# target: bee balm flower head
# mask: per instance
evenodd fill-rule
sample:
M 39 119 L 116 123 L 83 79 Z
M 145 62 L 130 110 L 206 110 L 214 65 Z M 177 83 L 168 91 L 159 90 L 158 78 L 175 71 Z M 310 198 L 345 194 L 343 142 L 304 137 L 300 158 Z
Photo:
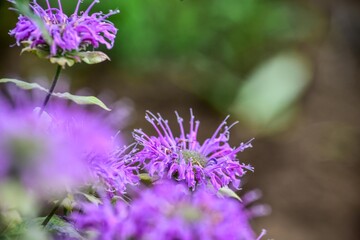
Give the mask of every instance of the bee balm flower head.
M 264 230 L 258 237 L 251 226 L 249 221 L 252 217 L 247 214 L 246 208 L 242 203 L 230 198 L 219 198 L 204 188 L 200 188 L 195 192 L 190 192 L 186 186 L 172 182 L 164 182 L 155 185 L 151 188 L 141 190 L 135 198 L 128 204 L 121 200 L 113 204 L 111 200 L 107 198 L 103 198 L 102 204 L 97 206 L 92 203 L 84 203 L 81 207 L 81 212 L 74 212 L 71 218 L 75 223 L 76 227 L 81 231 L 93 233 L 90 238 L 99 240 L 116 239 L 157 239 L 161 240 L 172 239 L 186 240 L 195 239 L 221 239 L 258 240 L 265 234 Z
M 117 31 L 113 24 L 106 19 L 120 11 L 110 11 L 107 15 L 100 12 L 91 14 L 90 12 L 93 7 L 100 0 L 94 0 L 85 11 L 80 11 L 80 7 L 83 0 L 78 0 L 76 7 L 73 13 L 69 16 L 64 13 L 62 7 L 61 0 L 58 0 L 58 4 L 57 8 L 50 5 L 50 1 L 46 0 L 47 6 L 45 9 L 35 0 L 30 3 L 30 8 L 35 16 L 41 23 L 27 16 L 20 15 L 16 27 L 8 33 L 15 38 L 17 46 L 24 43 L 25 47 L 22 51 L 34 51 L 40 55 L 44 55 L 49 58 L 54 57 L 65 56 L 71 58 L 77 62 L 81 60 L 82 55 L 76 54 L 84 51 L 88 48 L 97 48 L 101 45 L 105 45 L 110 50 L 113 46 Z M 44 27 L 49 36 L 49 40 L 44 34 Z M 9 1 L 15 4 L 14 0 Z
M 207 139 L 202 143 L 198 141 L 197 136 L 200 122 L 196 120 L 191 110 L 190 127 L 189 132 L 185 133 L 183 123 L 183 119 L 176 113 L 180 129 L 180 136 L 174 136 L 168 124 L 168 121 L 163 119 L 160 115 L 156 116 L 150 112 L 147 113 L 146 119 L 156 130 L 158 136 L 149 136 L 140 129 L 134 131 L 133 135 L 135 139 L 143 148 L 136 156 L 138 160 L 143 164 L 151 176 L 157 175 L 161 177 L 165 176 L 169 178 L 173 178 L 185 181 L 189 187 L 194 189 L 198 185 L 206 185 L 210 182 L 216 190 L 231 183 L 236 187 L 239 187 L 240 178 L 245 174 L 246 170 L 254 170 L 251 166 L 240 163 L 237 159 L 237 153 L 244 151 L 247 148 L 251 147 L 251 143 L 241 143 L 240 146 L 234 148 L 229 145 L 229 131 L 231 127 L 226 125 L 226 118 L 220 125 L 211 137 Z

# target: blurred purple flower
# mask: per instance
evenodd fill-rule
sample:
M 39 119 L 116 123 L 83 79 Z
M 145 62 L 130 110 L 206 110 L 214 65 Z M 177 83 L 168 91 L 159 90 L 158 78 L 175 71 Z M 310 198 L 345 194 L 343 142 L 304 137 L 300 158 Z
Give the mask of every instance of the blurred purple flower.
M 61 192 L 72 187 L 76 187 L 93 182 L 101 183 L 109 190 L 121 193 L 125 191 L 125 184 L 137 184 L 137 167 L 133 165 L 131 156 L 132 152 L 126 154 L 118 146 L 122 143 L 122 139 L 118 136 L 114 138 L 114 132 L 110 129 L 95 115 L 76 108 L 53 104 L 49 112 L 45 112 L 39 117 L 37 110 L 27 106 L 12 108 L 0 98 L 0 177 L 6 177 L 20 179 L 27 188 L 46 194 L 52 189 L 51 193 Z
M 198 130 L 200 122 L 194 120 L 194 116 L 191 110 L 190 127 L 189 131 L 186 135 L 183 125 L 183 119 L 176 113 L 180 130 L 180 136 L 175 138 L 166 120 L 163 119 L 159 113 L 157 116 L 148 111 L 145 118 L 153 126 L 157 133 L 157 136 L 149 136 L 140 129 L 135 130 L 133 134 L 135 140 L 144 147 L 136 156 L 137 160 L 142 163 L 151 176 L 157 175 L 161 177 L 165 175 L 169 178 L 174 178 L 178 180 L 185 180 L 188 186 L 194 189 L 197 185 L 207 185 L 209 181 L 216 190 L 231 183 L 238 189 L 241 177 L 249 170 L 253 171 L 253 167 L 238 162 L 236 155 L 247 148 L 252 147 L 251 142 L 241 143 L 239 147 L 233 148 L 228 144 L 229 136 L 229 131 L 232 126 L 227 126 L 226 123 L 227 118 L 222 122 L 215 132 L 212 137 L 207 139 L 201 144 L 197 139 Z
M 81 208 L 81 213 L 74 213 L 71 217 L 78 229 L 91 232 L 93 239 L 105 240 L 116 239 L 150 239 L 169 240 L 176 239 L 180 240 L 207 239 L 226 239 L 249 240 L 259 239 L 266 233 L 264 232 L 257 238 L 249 222 L 249 216 L 246 212 L 245 206 L 238 201 L 228 198 L 219 198 L 202 188 L 195 192 L 191 193 L 184 185 L 176 184 L 172 182 L 164 182 L 150 188 L 138 192 L 138 196 L 128 205 L 123 201 L 119 200 L 114 204 L 107 198 L 103 198 L 103 203 L 98 206 L 90 203 L 84 203 Z
M 52 7 L 48 0 L 46 0 L 47 6 L 46 10 L 35 1 L 37 0 L 33 0 L 30 7 L 35 14 L 40 17 L 46 28 L 52 40 L 51 43 L 46 41 L 42 33 L 42 29 L 32 20 L 25 16 L 20 15 L 16 27 L 8 33 L 15 38 L 18 46 L 23 42 L 29 42 L 31 48 L 37 48 L 50 51 L 51 56 L 63 55 L 64 53 L 72 51 L 82 51 L 89 47 L 98 48 L 102 43 L 110 50 L 113 46 L 117 31 L 113 24 L 106 19 L 120 11 L 110 11 L 107 15 L 100 12 L 91 14 L 90 11 L 94 5 L 100 1 L 94 0 L 86 10 L 79 13 L 80 4 L 84 1 L 79 0 L 74 13 L 69 16 L 63 12 L 61 1 L 58 1 L 58 8 Z M 9 2 L 14 2 L 13 0 Z
M 73 139 L 60 129 L 54 125 L 49 115 L 45 114 L 40 118 L 32 109 L 25 108 L 13 110 L 1 104 L 0 111 L 0 152 L 1 166 L 4 176 L 11 179 L 19 179 L 25 187 L 34 191 L 41 195 L 53 194 L 59 191 L 59 195 L 67 189 L 65 188 L 78 186 L 89 178 L 86 163 L 81 161 L 82 153 L 78 145 L 74 144 Z M 2 168 L 6 165 L 6 169 Z
M 102 118 L 100 118 L 96 115 L 75 109 L 69 108 L 65 109 L 59 108 L 57 110 L 53 108 L 51 112 L 54 112 L 53 116 L 57 119 L 57 126 L 63 129 L 72 140 L 77 147 L 83 152 L 83 158 L 86 163 L 92 177 L 92 181 L 98 183 L 98 187 L 102 188 L 105 187 L 107 191 L 119 194 L 125 192 L 127 184 L 136 184 L 139 182 L 138 173 L 138 164 L 133 162 L 133 155 L 136 149 L 131 146 L 127 147 L 123 145 L 123 140 L 118 132 L 116 135 L 105 123 Z M 62 113 L 64 110 L 68 114 L 61 114 L 57 117 L 56 112 Z

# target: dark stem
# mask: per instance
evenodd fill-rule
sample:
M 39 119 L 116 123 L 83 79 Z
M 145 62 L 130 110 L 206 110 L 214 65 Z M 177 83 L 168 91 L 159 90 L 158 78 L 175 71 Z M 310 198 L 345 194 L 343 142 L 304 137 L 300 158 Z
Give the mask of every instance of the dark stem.
M 47 216 L 44 220 L 41 225 L 44 227 L 46 227 L 46 226 L 54 215 L 60 206 L 64 199 L 63 199 L 61 200 L 60 200 L 57 202 L 52 210 Z
M 40 111 L 39 116 L 41 116 L 41 115 L 45 109 L 46 105 L 47 105 L 54 90 L 57 83 L 58 79 L 60 75 L 61 70 L 61 66 L 59 65 L 58 64 L 56 71 L 52 84 L 46 97 L 43 103 L 42 107 Z

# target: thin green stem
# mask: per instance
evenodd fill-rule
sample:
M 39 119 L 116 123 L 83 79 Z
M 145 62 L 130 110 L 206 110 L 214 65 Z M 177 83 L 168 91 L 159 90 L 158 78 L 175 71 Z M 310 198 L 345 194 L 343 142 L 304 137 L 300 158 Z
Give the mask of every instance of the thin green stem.
M 44 220 L 41 225 L 44 227 L 46 227 L 46 226 L 54 215 L 59 208 L 64 199 L 63 199 L 61 200 L 60 200 L 57 202 L 52 210 L 47 216 Z
M 61 69 L 62 69 L 60 65 L 58 65 L 56 71 L 55 75 L 53 79 L 53 81 L 48 93 L 43 103 L 42 107 L 40 111 L 39 116 L 41 116 L 41 115 L 45 109 L 46 105 L 47 105 L 54 90 L 60 75 Z

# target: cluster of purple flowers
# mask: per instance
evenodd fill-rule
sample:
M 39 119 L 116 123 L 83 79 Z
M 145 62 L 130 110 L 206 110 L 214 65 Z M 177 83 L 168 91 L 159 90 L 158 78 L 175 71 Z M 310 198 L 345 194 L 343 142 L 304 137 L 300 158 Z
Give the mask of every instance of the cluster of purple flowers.
M 110 240 L 113 239 L 157 239 L 162 240 L 173 239 L 182 239 L 186 240 L 197 239 L 227 239 L 250 240 L 260 239 L 265 233 L 264 230 L 258 238 L 249 224 L 249 215 L 244 205 L 233 199 L 227 198 L 219 198 L 212 194 L 205 188 L 200 188 L 194 192 L 190 192 L 186 186 L 168 181 L 156 184 L 150 189 L 144 189 L 137 191 L 134 198 L 129 204 L 119 199 L 114 205 L 107 197 L 103 198 L 103 203 L 97 206 L 89 203 L 85 203 L 81 205 L 81 213 L 77 212 L 72 215 L 72 219 L 78 229 L 91 233 L 87 238 L 94 239 Z
M 71 216 L 65 214 L 64 218 L 70 226 L 76 226 L 72 231 L 79 231 L 80 238 L 105 240 L 120 239 L 158 239 L 163 240 L 220 239 L 259 240 L 265 233 L 264 229 L 259 236 L 251 227 L 250 219 L 268 212 L 263 206 L 248 206 L 259 198 L 259 193 L 255 191 L 245 194 L 242 201 L 218 194 L 224 187 L 233 194 L 228 187 L 239 189 L 241 179 L 248 170 L 253 171 L 253 167 L 238 161 L 238 154 L 251 146 L 251 140 L 236 147 L 231 147 L 229 143 L 230 130 L 234 124 L 227 126 L 227 118 L 220 124 L 211 137 L 202 142 L 197 139 L 200 122 L 196 120 L 190 109 L 189 131 L 185 131 L 183 119 L 176 113 L 180 131 L 179 136 L 175 136 L 166 120 L 159 114 L 147 113 L 145 118 L 153 127 L 156 134 L 150 135 L 139 129 L 133 131 L 134 143 L 124 147 L 122 138 L 97 115 L 72 107 L 52 103 L 51 108 L 35 108 L 26 104 L 19 107 L 11 106 L 0 96 L 0 188 L 8 182 L 17 181 L 26 191 L 35 192 L 41 201 L 72 194 Z M 63 12 L 60 0 L 57 8 L 52 7 L 48 0 L 46 10 L 33 0 L 29 8 L 40 18 L 50 36 L 50 41 L 44 37 L 42 27 L 29 17 L 20 15 L 16 26 L 9 34 L 14 36 L 18 45 L 22 43 L 27 44 L 32 48 L 48 51 L 49 56 L 63 56 L 69 53 L 84 51 L 89 46 L 96 48 L 103 44 L 108 48 L 112 48 L 117 30 L 106 18 L 118 12 L 114 10 L 107 14 L 97 13 L 89 14 L 90 10 L 100 0 L 94 0 L 87 9 L 79 14 L 79 10 L 82 0 L 78 0 L 74 13 L 69 16 Z M 149 174 L 150 178 L 148 185 L 139 187 L 141 173 Z M 56 208 L 43 223 L 44 227 L 55 212 Z M 60 239 L 75 239 L 71 237 L 60 237 Z M 0 235 L 2 222 L 0 218 Z
M 144 166 L 151 176 L 157 175 L 161 177 L 175 178 L 179 180 L 184 180 L 190 188 L 194 189 L 198 185 L 206 185 L 210 182 L 216 191 L 219 189 L 230 184 L 238 188 L 240 184 L 240 178 L 245 174 L 247 170 L 254 171 L 251 166 L 240 163 L 237 159 L 237 154 L 252 146 L 250 141 L 246 143 L 241 143 L 239 147 L 233 148 L 228 144 L 229 136 L 229 131 L 232 126 L 227 126 L 226 123 L 227 118 L 221 123 L 214 133 L 211 138 L 206 139 L 202 144 L 197 140 L 198 131 L 200 122 L 196 120 L 191 110 L 189 133 L 184 132 L 183 119 L 176 113 L 178 122 L 180 129 L 180 136 L 175 137 L 170 128 L 167 120 L 164 120 L 160 115 L 156 116 L 150 112 L 147 113 L 146 119 L 156 130 L 157 136 L 149 136 L 140 129 L 134 131 L 134 138 L 139 144 L 143 146 L 143 150 L 136 155 L 137 160 Z
M 51 38 L 51 42 L 47 42 L 43 35 L 42 29 L 31 19 L 26 16 L 20 15 L 15 28 L 10 31 L 10 35 L 15 37 L 18 46 L 23 42 L 27 42 L 31 48 L 38 48 L 44 50 L 49 50 L 51 56 L 61 55 L 67 52 L 84 50 L 88 47 L 98 48 L 102 43 L 110 50 L 113 46 L 117 30 L 112 23 L 106 19 L 120 11 L 110 11 L 108 14 L 98 13 L 89 14 L 92 8 L 100 0 L 94 0 L 86 10 L 79 13 L 80 6 L 83 0 L 78 0 L 75 11 L 69 16 L 64 13 L 62 9 L 61 0 L 58 1 L 58 8 L 52 7 L 48 0 L 46 0 L 47 8 L 43 8 L 36 0 L 33 0 L 30 7 L 35 14 L 40 17 L 48 32 Z M 14 0 L 9 1 L 14 3 Z

